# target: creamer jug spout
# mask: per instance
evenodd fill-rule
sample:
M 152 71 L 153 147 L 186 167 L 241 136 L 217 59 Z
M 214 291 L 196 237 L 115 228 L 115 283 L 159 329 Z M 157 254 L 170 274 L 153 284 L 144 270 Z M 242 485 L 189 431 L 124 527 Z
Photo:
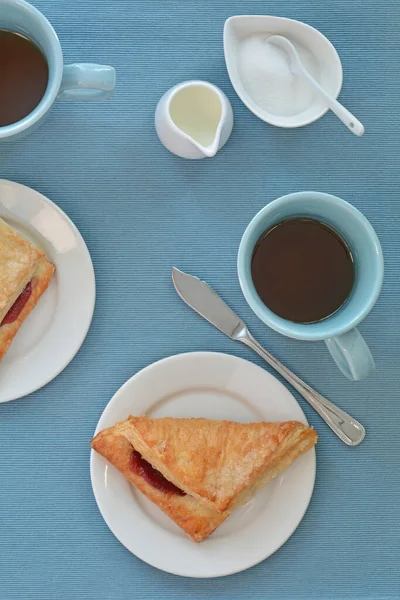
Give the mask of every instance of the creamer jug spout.
M 203 146 L 199 144 L 197 144 L 198 148 L 204 153 L 205 157 L 211 158 L 216 155 L 221 146 L 220 144 L 221 140 L 221 134 L 223 126 L 222 116 L 219 123 L 215 134 L 214 139 L 211 144 L 207 146 Z M 195 144 L 197 143 L 193 139 Z

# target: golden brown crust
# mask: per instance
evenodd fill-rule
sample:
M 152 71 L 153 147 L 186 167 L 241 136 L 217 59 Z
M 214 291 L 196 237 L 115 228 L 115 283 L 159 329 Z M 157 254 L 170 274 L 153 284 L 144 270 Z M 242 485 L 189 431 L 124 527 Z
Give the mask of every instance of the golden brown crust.
M 213 421 L 205 419 L 176 419 L 172 418 L 152 419 L 145 417 L 130 417 L 125 423 L 124 433 L 131 443 L 153 467 L 160 471 L 165 477 L 183 490 L 215 510 L 221 513 L 229 509 L 241 493 L 283 458 L 293 444 L 295 447 L 304 435 L 309 441 L 310 447 L 316 443 L 317 436 L 313 430 L 299 422 L 271 423 L 265 422 L 239 423 L 228 421 Z
M 17 319 L 12 323 L 0 325 L 0 360 L 7 351 L 15 335 L 25 319 L 36 305 L 39 299 L 49 285 L 55 270 L 55 266 L 48 262 L 44 253 L 16 231 L 0 219 L 0 323 L 26 286 L 31 281 L 32 291 L 30 296 Z
M 195 499 L 188 495 L 182 496 L 164 493 L 150 485 L 139 475 L 130 468 L 130 457 L 133 447 L 124 435 L 118 433 L 118 425 L 105 430 L 98 434 L 91 443 L 92 448 L 102 455 L 114 466 L 135 486 L 164 512 L 197 543 L 209 535 L 226 519 L 229 514 L 221 515 L 199 504 Z
M 247 502 L 254 493 L 288 467 L 299 456 L 311 448 L 317 442 L 317 435 L 311 428 L 294 421 L 283 423 L 238 423 L 227 421 L 215 421 L 203 419 L 177 419 L 173 418 L 151 419 L 144 417 L 132 417 L 100 433 L 92 441 L 92 448 L 104 456 L 150 499 L 154 502 L 197 542 L 203 539 L 222 523 L 236 507 Z M 186 492 L 185 496 L 172 495 L 156 489 L 130 468 L 129 457 L 134 448 L 156 469 L 179 488 Z
M 7 224 L 4 220 L 0 218 L 0 323 L 19 295 L 33 276 L 36 269 L 37 262 L 45 256 L 43 252 L 37 248 L 23 236 Z

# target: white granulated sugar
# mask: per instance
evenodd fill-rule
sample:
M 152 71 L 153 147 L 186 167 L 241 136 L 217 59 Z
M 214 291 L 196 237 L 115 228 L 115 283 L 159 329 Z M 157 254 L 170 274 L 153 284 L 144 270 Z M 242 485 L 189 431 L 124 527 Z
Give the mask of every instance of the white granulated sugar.
M 247 93 L 258 106 L 266 111 L 278 116 L 292 116 L 303 112 L 313 101 L 314 93 L 306 81 L 291 72 L 288 57 L 285 51 L 268 42 L 266 34 L 257 34 L 244 39 L 240 44 L 238 50 L 238 65 L 240 78 Z M 318 80 L 319 70 L 317 63 L 311 52 L 296 44 L 300 56 L 304 65 L 313 77 Z

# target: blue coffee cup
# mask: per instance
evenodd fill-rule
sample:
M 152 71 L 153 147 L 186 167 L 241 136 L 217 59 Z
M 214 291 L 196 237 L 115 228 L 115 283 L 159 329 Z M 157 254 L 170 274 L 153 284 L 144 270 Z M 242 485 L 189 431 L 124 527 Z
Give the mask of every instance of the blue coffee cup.
M 50 23 L 41 12 L 23 0 L 0 0 L 0 29 L 12 31 L 25 36 L 35 43 L 42 51 L 47 59 L 49 70 L 49 78 L 47 88 L 43 97 L 39 104 L 29 115 L 17 122 L 8 126 L 0 127 L 0 141 L 13 139 L 29 132 L 41 122 L 52 106 L 56 99 L 93 100 L 102 99 L 110 97 L 114 91 L 116 78 L 115 70 L 109 66 L 87 63 L 73 64 L 64 66 L 61 46 L 56 33 Z
M 281 197 L 263 208 L 252 220 L 245 231 L 240 244 L 238 255 L 238 276 L 243 293 L 250 307 L 263 322 L 276 331 L 286 336 L 296 339 L 310 341 L 324 340 L 335 362 L 344 375 L 352 380 L 360 380 L 369 376 L 375 369 L 375 363 L 368 347 L 362 336 L 356 327 L 371 311 L 381 291 L 384 269 L 382 249 L 378 237 L 368 220 L 353 206 L 340 198 L 327 194 L 315 192 L 300 192 Z M 268 229 L 282 220 L 296 217 L 309 217 L 320 221 L 332 227 L 347 242 L 355 263 L 355 280 L 352 292 L 344 305 L 332 315 L 316 323 L 308 324 L 300 324 L 283 319 L 267 308 L 258 295 L 253 283 L 251 273 L 251 262 L 254 248 L 261 235 Z

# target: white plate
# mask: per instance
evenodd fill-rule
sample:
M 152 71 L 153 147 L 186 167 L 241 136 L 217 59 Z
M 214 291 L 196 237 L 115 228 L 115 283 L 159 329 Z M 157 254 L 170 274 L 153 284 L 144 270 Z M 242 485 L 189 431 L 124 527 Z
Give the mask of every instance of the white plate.
M 0 364 L 0 402 L 10 401 L 26 395 L 42 387 L 54 378 L 68 365 L 79 349 L 85 338 L 92 319 L 95 300 L 95 281 L 92 263 L 87 247 L 78 230 L 62 210 L 41 194 L 25 186 L 10 181 L 0 180 L 0 217 L 45 251 L 49 259 L 56 267 L 56 273 L 48 289 L 43 295 L 35 308 L 24 322 Z
M 191 541 L 180 528 L 138 491 L 114 468 L 95 452 L 91 452 L 91 478 L 94 494 L 102 515 L 111 530 L 123 545 L 138 557 L 155 567 L 174 574 L 190 577 L 216 577 L 238 572 L 255 565 L 275 552 L 292 534 L 300 522 L 308 506 L 314 486 L 316 462 L 314 448 L 262 490 L 245 506 L 234 512 L 209 538 L 198 544 Z M 157 362 L 136 374 L 121 387 L 108 404 L 99 421 L 96 433 L 132 415 L 198 417 L 233 420 L 241 422 L 263 420 L 279 421 L 298 420 L 307 423 L 304 413 L 290 392 L 276 379 L 262 368 L 234 356 L 208 352 L 198 352 L 178 355 Z

